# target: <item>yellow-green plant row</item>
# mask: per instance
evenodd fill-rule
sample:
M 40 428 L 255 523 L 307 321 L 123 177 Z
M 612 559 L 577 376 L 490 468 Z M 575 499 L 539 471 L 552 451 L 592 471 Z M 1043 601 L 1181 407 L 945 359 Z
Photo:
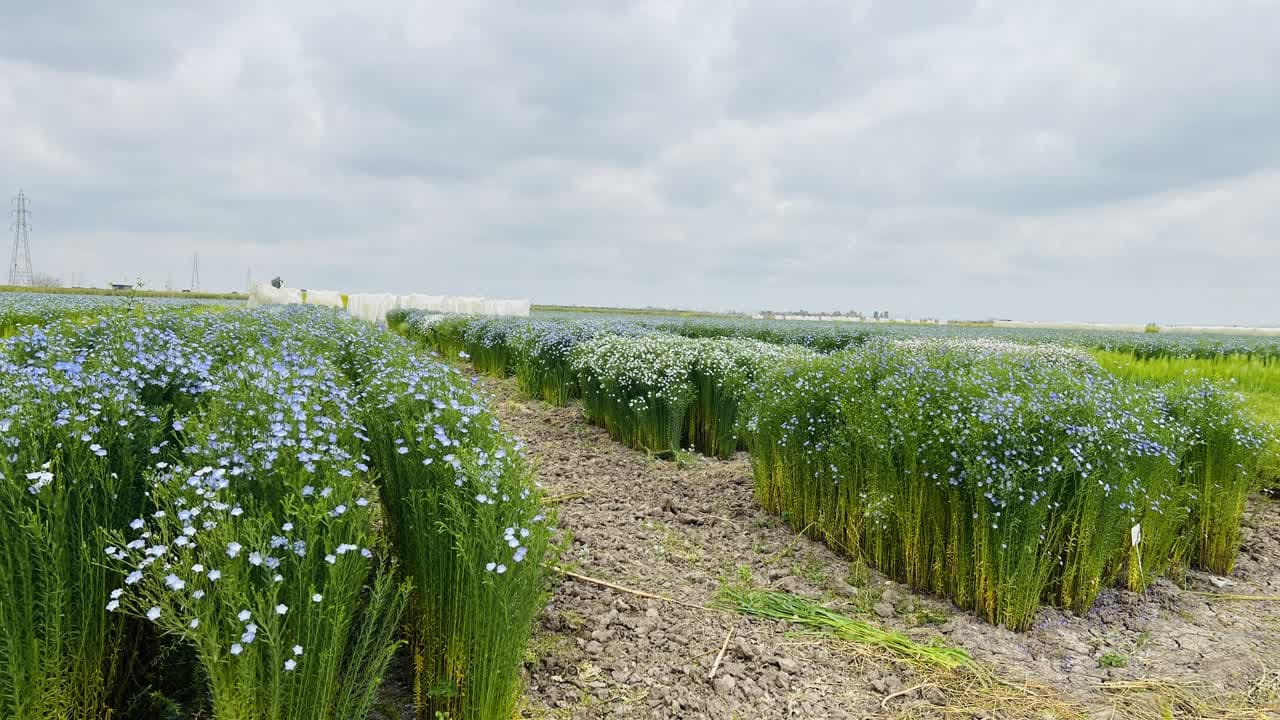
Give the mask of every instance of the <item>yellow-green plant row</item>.
M 419 717 L 486 718 L 511 716 L 518 696 L 520 658 L 542 598 L 549 531 L 522 447 L 503 434 L 467 381 L 450 368 L 417 355 L 410 344 L 337 312 L 301 307 L 257 311 L 116 313 L 28 328 L 0 344 L 0 543 L 0 717 L 28 719 L 138 717 L 342 719 L 367 717 L 402 632 L 418 657 Z

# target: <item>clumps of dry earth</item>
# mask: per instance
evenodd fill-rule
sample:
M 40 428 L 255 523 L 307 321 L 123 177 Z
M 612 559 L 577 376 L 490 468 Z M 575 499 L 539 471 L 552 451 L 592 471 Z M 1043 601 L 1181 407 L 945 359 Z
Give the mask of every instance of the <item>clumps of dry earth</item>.
M 506 430 L 526 440 L 544 490 L 556 507 L 565 546 L 560 565 L 568 572 L 551 595 L 529 653 L 523 716 L 527 718 L 1052 718 L 1280 718 L 1280 572 L 1280 502 L 1262 499 L 1251 502 L 1240 561 L 1229 579 L 1191 573 L 1182 585 L 1162 580 L 1144 594 L 1107 590 L 1085 617 L 1045 608 L 1032 629 L 1020 634 L 992 626 L 938 598 L 922 596 L 792 531 L 754 502 L 749 462 L 744 453 L 727 462 L 683 454 L 674 461 L 652 458 L 612 442 L 604 431 L 586 424 L 579 406 L 557 408 L 519 396 L 512 381 L 479 378 Z M 850 618 L 904 633 L 917 642 L 960 647 L 976 659 L 976 669 L 946 670 L 904 661 L 882 647 L 845 642 L 780 621 L 749 618 L 714 607 L 726 587 L 772 589 L 807 598 Z

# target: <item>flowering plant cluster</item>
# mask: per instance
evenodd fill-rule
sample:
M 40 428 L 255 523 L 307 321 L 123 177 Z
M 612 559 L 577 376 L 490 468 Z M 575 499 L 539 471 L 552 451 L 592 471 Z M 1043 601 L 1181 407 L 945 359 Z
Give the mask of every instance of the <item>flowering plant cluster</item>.
M 609 334 L 630 336 L 645 332 L 641 327 L 627 323 L 609 323 L 596 321 L 570 322 L 535 320 L 522 323 L 511 335 L 511 346 L 515 357 L 514 372 L 519 387 L 527 394 L 558 406 L 566 405 L 571 398 L 581 397 L 581 390 L 571 361 L 574 348 L 600 335 Z
M 1240 529 L 1247 496 L 1258 484 L 1260 465 L 1271 460 L 1276 446 L 1276 429 L 1248 421 L 1249 411 L 1244 396 L 1220 384 L 1200 378 L 1188 377 L 1168 388 L 1165 409 L 1172 421 L 1185 430 L 1181 463 L 1184 481 L 1191 500 L 1191 530 L 1195 539 L 1191 550 L 1193 564 L 1215 573 L 1226 574 L 1232 569 L 1240 546 Z
M 514 375 L 521 389 L 530 395 L 561 406 L 582 394 L 569 359 L 575 347 L 601 335 L 631 336 L 652 333 L 650 326 L 624 320 L 549 320 L 522 318 L 485 318 L 456 315 L 442 315 L 408 311 L 400 315 L 389 316 L 389 326 L 406 336 L 428 345 L 446 358 L 466 360 L 479 371 L 495 376 Z
M 807 356 L 810 352 L 800 347 L 711 334 L 702 337 L 693 325 L 689 337 L 654 330 L 660 323 L 625 320 L 494 318 L 408 314 L 390 326 L 435 348 L 445 355 L 469 361 L 479 371 L 498 376 L 514 374 L 521 390 L 559 406 L 581 396 L 591 418 L 625 444 L 661 453 L 691 446 L 709 455 L 725 457 L 739 449 L 736 408 L 762 369 L 789 357 Z
M 366 378 L 360 401 L 371 461 L 382 479 L 379 487 L 389 538 L 416 588 L 408 623 L 417 678 L 419 717 L 484 718 L 511 717 L 521 688 L 519 672 L 533 624 L 544 603 L 551 529 L 522 443 L 503 434 L 482 399 L 456 370 L 413 354 L 410 343 L 391 343 L 384 335 L 352 343 L 347 350 L 359 375 Z
M 677 336 L 654 334 L 635 337 L 602 335 L 577 347 L 570 361 L 582 389 L 584 407 L 590 420 L 605 427 L 613 438 L 629 446 L 657 452 L 672 452 L 681 448 L 685 417 L 694 399 L 694 390 L 689 376 L 696 354 L 692 341 Z
M 1190 563 L 1215 572 L 1228 572 L 1236 556 L 1243 505 L 1277 443 L 1275 429 L 1259 425 L 1235 388 L 1239 374 L 1252 390 L 1269 391 L 1277 382 L 1266 350 L 1275 340 L 1171 339 L 1115 333 L 932 326 L 833 327 L 830 323 L 778 323 L 743 320 L 549 319 L 494 321 L 448 317 L 462 355 L 482 355 L 501 345 L 507 360 L 486 366 L 495 375 L 535 365 L 527 358 L 569 358 L 562 387 L 575 387 L 590 418 L 633 447 L 664 453 L 689 444 L 710 455 L 727 456 L 749 438 L 761 502 L 835 545 L 864 556 L 887 573 L 950 597 L 994 621 L 1025 628 L 1042 601 L 1085 610 L 1107 582 L 1140 589 L 1170 568 Z M 1219 372 L 1172 372 L 1188 363 L 1210 364 Z M 1123 351 L 1136 368 L 1116 366 L 1109 354 Z M 535 397 L 538 384 L 520 382 Z M 1230 384 L 1205 380 L 1228 375 Z M 803 348 L 838 353 L 824 357 Z
M 767 372 L 781 363 L 812 358 L 813 352 L 798 346 L 778 345 L 744 338 L 689 339 L 694 346 L 694 359 L 689 370 L 691 383 L 695 392 L 695 400 L 688 415 L 686 438 L 687 444 L 710 456 L 726 458 L 745 446 L 738 431 L 740 406 L 757 392 L 756 383 Z
M 64 295 L 41 295 L 21 293 L 4 293 L 0 298 L 0 338 L 8 338 L 14 336 L 24 327 L 46 324 L 56 319 L 74 317 L 88 317 L 101 314 L 109 308 L 105 303 L 97 302 L 92 298 Z
M 910 585 L 946 595 L 988 619 L 1019 630 L 1029 626 L 1041 601 L 1086 611 L 1102 587 L 1114 581 L 1139 591 L 1174 565 L 1191 560 L 1222 573 L 1224 567 L 1204 565 L 1202 547 L 1217 531 L 1236 538 L 1244 495 L 1253 480 L 1260 430 L 1219 387 L 1205 390 L 1217 403 L 1216 423 L 1231 429 L 1205 444 L 1206 423 L 1162 391 L 1119 381 L 1076 350 L 968 340 L 912 342 L 875 341 L 856 351 L 781 365 L 763 382 L 744 419 L 761 503 L 792 522 Z M 1206 503 L 1205 483 L 1230 495 L 1232 503 Z M 1199 459 L 1204 454 L 1231 456 L 1235 465 Z
M 165 409 L 150 405 L 146 398 L 164 396 L 191 402 L 208 389 L 203 379 L 209 359 L 200 349 L 163 327 L 125 328 L 105 319 L 83 327 L 84 315 L 45 328 L 35 325 L 0 344 L 0 541 L 5 549 L 0 558 L 0 716 L 20 718 L 101 717 L 106 705 L 116 699 L 126 627 L 122 619 L 106 613 L 108 594 L 120 577 L 108 569 L 99 543 L 101 528 L 120 528 L 147 508 L 146 486 L 137 479 L 154 461 L 151 449 L 169 446 Z
M 689 446 L 708 455 L 728 457 L 739 448 L 738 407 L 753 390 L 754 381 L 768 369 L 786 360 L 811 357 L 812 353 L 801 348 L 774 345 L 744 338 L 688 338 L 674 335 L 654 334 L 631 336 L 605 334 L 576 347 L 570 364 L 582 389 L 583 403 L 589 419 L 607 428 L 616 439 L 633 447 L 658 452 L 669 452 Z
M 512 714 L 520 657 L 541 599 L 549 532 L 526 460 L 459 374 L 414 353 L 411 344 L 334 311 L 298 307 L 225 312 L 166 311 L 65 320 L 27 328 L 0 346 L 0 536 L 8 545 L 0 575 L 0 717 L 102 718 L 145 709 L 157 693 L 137 689 L 186 686 L 186 710 L 219 718 L 367 718 L 406 621 L 415 650 L 440 668 L 422 668 L 422 717 L 488 718 Z M 189 655 L 191 663 L 150 664 L 149 655 Z

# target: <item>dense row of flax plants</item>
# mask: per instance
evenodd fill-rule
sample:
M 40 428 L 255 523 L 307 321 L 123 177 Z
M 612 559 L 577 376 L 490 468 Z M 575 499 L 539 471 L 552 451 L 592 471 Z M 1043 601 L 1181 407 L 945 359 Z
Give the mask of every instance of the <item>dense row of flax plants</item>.
M 737 331 L 812 347 L 814 340 L 741 321 L 677 321 L 607 327 L 566 350 L 588 417 L 630 446 L 664 454 L 689 444 L 710 455 L 726 456 L 741 443 L 730 424 L 743 400 L 760 409 L 747 423 L 761 500 L 791 520 L 913 585 L 951 596 L 993 621 L 1024 628 L 1044 601 L 1084 611 L 1107 583 L 1141 589 L 1169 568 L 1188 564 L 1225 574 L 1235 559 L 1245 498 L 1256 485 L 1270 431 L 1252 421 L 1233 389 L 1184 372 L 1171 381 L 1172 368 L 1205 363 L 1218 369 L 1214 377 L 1231 377 L 1231 368 L 1246 362 L 1264 384 L 1272 367 L 1265 361 L 1221 353 L 1226 341 L 1173 339 L 1160 346 L 1147 339 L 1130 347 L 1094 352 L 1106 369 L 1085 353 L 1046 341 L 1063 333 L 1018 336 L 1019 342 L 999 342 L 963 331 L 948 339 L 930 338 L 938 329 L 900 333 L 897 341 L 863 335 L 831 345 L 859 348 L 824 359 L 810 354 L 788 358 L 778 347 L 734 338 Z M 578 321 L 504 321 L 449 318 L 472 356 L 503 345 L 504 362 L 485 365 L 494 375 L 519 371 L 523 349 L 549 326 L 574 326 Z M 1078 348 L 1114 342 L 1114 333 L 1077 335 Z M 756 384 L 760 373 L 779 367 L 768 383 Z
M 706 318 L 681 318 L 650 315 L 602 315 L 595 313 L 545 313 L 531 319 L 491 318 L 434 315 L 421 311 L 395 310 L 388 314 L 388 322 L 394 327 L 449 321 L 441 328 L 451 357 L 464 350 L 462 332 L 478 323 L 510 323 L 517 328 L 540 324 L 567 328 L 592 327 L 622 334 L 642 334 L 656 332 L 694 338 L 747 338 L 778 345 L 795 345 L 826 354 L 854 348 L 874 338 L 905 340 L 922 339 L 979 340 L 988 339 L 1028 345 L 1054 345 L 1099 351 L 1121 360 L 1140 361 L 1164 360 L 1180 374 L 1188 362 L 1204 361 L 1204 374 L 1220 379 L 1234 378 L 1248 391 L 1255 375 L 1274 388 L 1276 363 L 1280 356 L 1280 338 L 1262 336 L 1185 334 L 1173 333 L 1146 334 L 1121 331 L 1005 328 L 976 325 L 872 325 L 844 322 L 754 320 L 740 317 Z M 1157 371 L 1161 363 L 1153 363 L 1146 372 Z
M 1235 452 L 1234 443 L 1206 442 L 1202 450 L 1205 456 L 1201 466 L 1211 473 L 1228 474 L 1234 477 L 1208 480 L 1208 489 L 1214 497 L 1236 497 L 1242 504 L 1247 478 L 1238 477 L 1238 465 L 1246 465 L 1256 473 L 1262 485 L 1280 489 L 1280 363 L 1266 353 L 1193 355 L 1191 349 L 1183 349 L 1187 354 L 1157 353 L 1155 347 L 1096 351 L 1092 353 L 1102 366 L 1114 374 L 1131 381 L 1168 389 L 1175 396 L 1185 398 L 1204 392 L 1211 381 L 1216 386 L 1206 404 L 1227 404 L 1222 410 L 1227 417 L 1234 417 L 1243 401 L 1243 409 L 1263 425 L 1265 446 L 1260 459 L 1255 461 L 1251 450 L 1243 452 L 1243 463 L 1230 460 L 1223 455 Z M 1221 569 L 1231 565 L 1213 561 L 1209 566 Z M 1215 491 L 1220 487 L 1229 488 L 1226 493 Z M 1210 422 L 1204 417 L 1201 424 Z
M 551 530 L 522 445 L 503 434 L 482 401 L 456 371 L 413 355 L 403 343 L 392 353 L 374 353 L 357 344 L 350 349 L 352 365 L 365 380 L 361 392 L 371 465 L 378 474 L 390 541 L 416 588 L 407 622 L 416 672 L 415 697 L 420 718 L 511 718 L 521 690 L 519 671 L 535 618 L 545 601 Z
M 654 334 L 634 338 L 614 335 L 602 335 L 575 348 L 571 362 L 582 391 L 583 406 L 589 420 L 606 428 L 612 438 L 628 446 L 657 453 L 674 453 L 682 448 L 686 417 L 695 398 L 695 391 L 690 379 L 690 370 L 696 354 L 690 341 L 675 336 Z
M 443 649 L 447 679 L 424 667 L 420 683 L 449 689 L 450 701 L 423 701 L 422 717 L 484 718 L 510 716 L 522 648 L 541 592 L 547 533 L 525 461 L 458 375 L 412 354 L 409 344 L 332 311 L 298 308 L 249 312 L 128 314 L 28 330 L 0 345 L 0 441 L 0 537 L 7 549 L 0 564 L 0 716 L 35 720 L 135 716 L 325 719 L 367 717 L 405 616 L 416 648 Z M 417 439 L 414 454 L 385 450 L 391 433 L 402 443 Z M 432 427 L 433 442 L 408 432 L 408 427 Z M 453 435 L 446 444 L 433 431 L 442 427 Z M 424 573 L 422 555 L 429 555 L 436 568 Z
M 570 361 L 582 391 L 583 405 L 590 420 L 606 428 L 615 439 L 632 447 L 658 453 L 672 453 L 686 446 L 710 456 L 729 457 L 740 447 L 737 418 L 739 406 L 752 391 L 752 385 L 763 372 L 786 359 L 811 356 L 808 351 L 737 338 L 692 339 L 674 335 L 654 334 L 633 336 L 604 334 L 576 346 Z
M 1112 330 L 1075 330 L 1040 328 L 1010 328 L 960 324 L 938 325 L 869 324 L 846 322 L 756 320 L 742 317 L 699 318 L 626 317 L 626 322 L 647 327 L 651 330 L 690 337 L 736 337 L 754 339 L 775 344 L 803 346 L 824 354 L 855 348 L 873 338 L 907 340 L 911 339 L 996 340 L 1031 345 L 1054 345 L 1120 353 L 1138 360 L 1167 359 L 1244 361 L 1272 367 L 1280 358 L 1280 337 L 1268 336 L 1190 334 L 1176 332 L 1149 334 Z M 559 321 L 580 321 L 580 317 L 552 314 L 547 317 Z
M 357 407 L 348 379 L 333 359 L 330 337 L 349 335 L 330 315 L 296 313 L 310 325 L 304 330 L 240 319 L 184 329 L 214 354 L 209 391 L 195 413 L 179 414 L 172 422 L 182 453 L 174 462 L 159 461 L 149 477 L 155 509 L 134 520 L 106 549 L 126 574 L 107 607 L 153 621 L 165 634 L 194 648 L 208 683 L 211 709 L 215 718 L 274 718 L 289 719 L 363 717 L 371 710 L 377 688 L 396 647 L 395 633 L 410 586 L 396 581 L 393 564 L 379 551 L 373 523 L 373 490 L 354 425 Z
M 566 323 L 554 321 L 532 321 L 524 324 L 512 334 L 510 343 L 515 356 L 514 371 L 518 386 L 526 394 L 557 406 L 565 406 L 571 399 L 581 397 L 581 389 L 571 363 L 573 350 L 578 346 L 602 334 L 617 333 L 620 329 L 599 323 Z M 631 334 L 628 329 L 623 330 L 623 334 Z
M 23 328 L 47 324 L 55 321 L 77 319 L 88 321 L 111 312 L 113 303 L 94 299 L 64 296 L 9 292 L 0 294 L 0 338 L 10 338 L 19 333 Z
M 448 356 L 481 356 L 476 366 L 494 374 L 514 373 L 527 393 L 561 404 L 578 393 L 573 372 L 567 371 L 565 359 L 576 345 L 600 334 L 641 335 L 657 332 L 693 338 L 751 338 L 782 346 L 798 346 L 828 352 L 859 346 L 873 338 L 909 341 L 924 339 L 973 340 L 994 339 L 1031 346 L 1047 345 L 1088 349 L 1106 370 L 1126 380 L 1166 386 L 1186 381 L 1188 374 L 1223 382 L 1245 393 L 1255 415 L 1274 422 L 1280 395 L 1280 376 L 1275 359 L 1280 356 L 1280 340 L 1268 337 L 1176 334 L 1137 334 L 1129 332 L 951 326 L 866 326 L 844 323 L 758 321 L 738 318 L 589 317 L 553 313 L 544 318 L 526 319 L 476 318 L 393 311 L 393 324 L 416 325 L 429 329 L 439 324 L 440 332 L 416 330 L 418 337 Z M 1280 437 L 1271 430 L 1272 448 L 1262 470 L 1276 476 L 1280 463 Z M 497 363 L 484 359 L 496 345 L 505 358 Z
M 915 339 L 994 340 L 1031 345 L 1053 345 L 1108 352 L 1135 360 L 1171 359 L 1225 361 L 1226 365 L 1244 363 L 1247 375 L 1252 366 L 1273 367 L 1280 359 L 1280 337 L 1266 336 L 1194 334 L 1171 332 L 1148 334 L 1114 330 L 1080 330 L 994 327 L 980 324 L 920 325 L 870 324 L 843 322 L 758 320 L 742 317 L 695 318 L 616 314 L 551 312 L 538 314 L 532 320 L 569 326 L 580 325 L 627 327 L 643 332 L 658 332 L 694 338 L 747 338 L 780 345 L 799 345 L 825 354 L 855 348 L 874 338 L 906 340 Z M 394 325 L 431 315 L 422 311 L 394 310 L 387 317 Z M 459 324 L 459 329 L 482 318 L 447 316 Z
M 716 339 L 692 340 L 693 360 L 689 368 L 689 378 L 694 390 L 694 400 L 687 415 L 685 444 L 709 456 L 728 458 L 745 446 L 739 433 L 739 408 L 754 391 L 756 382 L 762 375 L 783 362 L 812 357 L 812 353 L 803 348 L 775 345 L 754 340 L 737 338 Z
M 1244 396 L 1209 380 L 1190 379 L 1164 387 L 1168 400 L 1167 411 L 1172 421 L 1185 430 L 1180 449 L 1182 477 L 1190 495 L 1191 525 L 1194 535 L 1192 564 L 1211 572 L 1224 575 L 1232 571 L 1240 543 L 1240 529 L 1248 495 L 1261 485 L 1263 468 L 1274 448 L 1274 428 L 1254 422 Z
M 670 453 L 689 446 L 710 456 L 729 457 L 742 446 L 737 431 L 737 408 L 762 370 L 790 357 L 808 356 L 808 349 L 727 336 L 691 324 L 689 336 L 655 332 L 643 325 L 581 321 L 446 317 L 396 312 L 388 318 L 391 328 L 420 340 L 444 354 L 468 360 L 478 371 L 495 376 L 514 375 L 522 392 L 560 406 L 580 396 L 589 417 L 626 445 L 658 453 Z
M 497 377 L 514 375 L 521 390 L 530 396 L 561 406 L 580 396 L 580 389 L 571 362 L 571 352 L 579 345 L 599 335 L 633 335 L 651 332 L 644 326 L 623 322 L 548 320 L 532 320 L 525 318 L 488 318 L 454 315 L 446 316 L 418 311 L 401 311 L 388 313 L 388 324 L 390 328 L 435 350 L 449 360 L 467 360 L 480 372 Z
M 103 607 L 116 576 L 104 567 L 99 534 L 101 527 L 120 527 L 146 504 L 145 487 L 137 480 L 164 431 L 139 392 L 161 388 L 182 392 L 198 392 L 186 374 L 150 372 L 145 356 L 170 359 L 183 351 L 167 338 L 153 333 L 139 338 L 139 359 L 117 366 L 114 352 L 103 358 L 76 344 L 58 327 L 47 332 L 37 327 L 4 343 L 0 365 L 0 509 L 0 677 L 0 716 L 18 718 L 103 717 L 105 708 L 123 700 L 114 694 L 123 669 L 135 660 L 123 647 L 124 621 L 108 615 Z
M 1228 364 L 1240 363 L 1273 366 L 1280 361 L 1280 338 L 1273 336 L 1181 334 L 1177 333 L 1139 334 L 1119 332 L 1087 332 L 1065 335 L 1057 342 L 1064 342 L 1141 361 L 1158 360 L 1175 360 L 1224 361 Z
M 945 595 L 989 620 L 1018 630 L 1029 626 L 1042 601 L 1084 612 L 1108 583 L 1141 590 L 1176 563 L 1199 559 L 1214 546 L 1234 548 L 1239 522 L 1233 493 L 1229 502 L 1205 501 L 1204 483 L 1195 479 L 1197 437 L 1209 406 L 1202 398 L 1194 414 L 1183 399 L 1117 380 L 1082 353 L 1045 346 L 1023 346 L 985 341 L 872 342 L 858 351 L 783 365 L 762 382 L 745 419 L 760 502 L 789 521 L 912 586 Z M 1231 413 L 1217 422 L 1231 426 L 1242 453 L 1255 446 L 1254 430 L 1245 416 Z

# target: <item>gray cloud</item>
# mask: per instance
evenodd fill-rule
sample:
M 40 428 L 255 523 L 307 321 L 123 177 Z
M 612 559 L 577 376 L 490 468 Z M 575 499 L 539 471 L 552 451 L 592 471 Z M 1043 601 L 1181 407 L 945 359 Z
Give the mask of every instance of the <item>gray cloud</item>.
M 579 3 L 442 2 L 234 3 L 110 3 L 82 0 L 0 8 L 0 189 L 27 188 L 35 209 L 34 255 L 39 270 L 99 283 L 143 276 L 153 285 L 186 283 L 191 254 L 199 251 L 205 288 L 240 288 L 247 272 L 313 287 L 532 296 L 536 301 L 729 308 L 861 308 L 927 315 L 1280 324 L 1273 269 L 1280 266 L 1280 93 L 1269 73 L 1280 64 L 1280 9 L 1269 3 L 975 1 L 747 3 L 741 0 Z

